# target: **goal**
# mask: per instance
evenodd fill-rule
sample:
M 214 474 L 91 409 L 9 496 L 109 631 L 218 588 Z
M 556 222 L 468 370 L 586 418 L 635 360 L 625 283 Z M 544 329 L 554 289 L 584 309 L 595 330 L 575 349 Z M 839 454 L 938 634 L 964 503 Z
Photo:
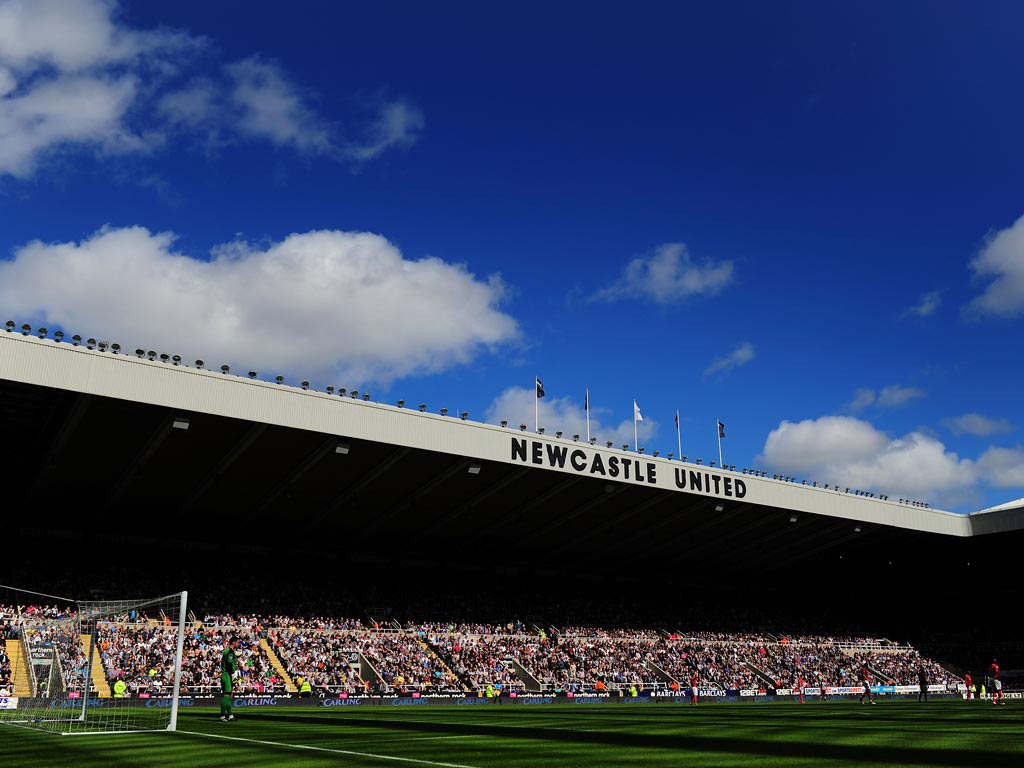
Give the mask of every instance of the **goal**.
M 0 648 L 6 661 L 0 676 L 0 723 L 67 735 L 176 729 L 181 679 L 187 600 L 187 592 L 149 599 L 117 600 L 70 600 L 7 587 L 3 594 L 17 594 L 17 602 L 0 604 L 0 624 L 6 627 Z

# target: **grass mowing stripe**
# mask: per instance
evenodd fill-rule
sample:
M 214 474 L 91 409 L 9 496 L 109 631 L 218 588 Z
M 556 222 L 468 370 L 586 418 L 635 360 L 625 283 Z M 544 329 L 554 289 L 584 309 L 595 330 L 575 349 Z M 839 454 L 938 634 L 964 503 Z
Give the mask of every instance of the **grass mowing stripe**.
M 310 751 L 333 753 L 373 759 L 436 766 L 440 768 L 479 768 L 479 767 L 455 763 L 441 762 L 424 759 L 402 757 L 363 752 L 351 750 L 339 749 L 255 739 L 192 731 L 177 731 L 183 734 L 225 740 Z

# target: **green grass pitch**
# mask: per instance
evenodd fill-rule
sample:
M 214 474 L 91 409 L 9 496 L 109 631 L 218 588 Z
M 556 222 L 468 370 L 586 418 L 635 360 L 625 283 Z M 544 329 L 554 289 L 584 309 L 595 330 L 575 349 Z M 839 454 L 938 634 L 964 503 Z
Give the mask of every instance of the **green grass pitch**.
M 179 716 L 178 732 L 64 737 L 0 725 L 0 753 L 5 767 L 152 768 L 367 766 L 474 768 L 513 766 L 520 768 L 711 766 L 986 766 L 1024 765 L 1024 704 L 1013 700 L 1004 706 L 956 700 L 919 704 L 915 701 L 882 701 L 875 706 L 840 703 L 708 704 L 695 707 L 674 704 L 569 706 L 411 707 L 372 706 L 346 709 L 286 708 L 236 711 L 237 722 L 221 723 L 215 710 L 186 710 Z

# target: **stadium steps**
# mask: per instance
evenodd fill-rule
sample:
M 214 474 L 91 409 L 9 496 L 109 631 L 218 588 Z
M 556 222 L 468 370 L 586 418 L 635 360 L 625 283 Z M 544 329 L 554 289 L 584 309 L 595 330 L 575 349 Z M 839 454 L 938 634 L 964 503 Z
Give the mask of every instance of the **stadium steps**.
M 761 683 L 767 687 L 774 688 L 778 683 L 768 674 L 755 665 L 748 662 L 742 662 L 743 666 L 754 674 Z
M 661 682 L 667 686 L 671 684 L 674 680 L 668 672 L 653 663 L 649 662 L 646 665 L 646 669 L 650 672 Z
M 92 681 L 92 686 L 100 698 L 111 698 L 111 683 L 106 677 L 106 673 L 103 669 L 103 660 L 99 654 L 99 648 L 98 646 L 91 649 L 92 655 L 92 671 L 90 678 Z M 89 635 L 82 635 L 82 649 L 87 657 L 89 656 L 92 639 Z
M 297 693 L 298 689 L 291 677 L 286 671 L 282 663 L 270 645 L 266 638 L 261 637 L 259 641 L 260 646 L 264 651 L 272 666 L 285 683 L 286 691 L 290 693 Z
M 459 675 L 458 675 L 451 669 L 442 655 L 436 648 L 426 641 L 421 641 L 421 648 L 436 658 L 446 672 L 454 679 L 458 681 L 464 692 L 469 692 L 470 688 L 466 684 Z
M 31 680 L 27 666 L 25 648 L 21 640 L 14 639 L 6 640 L 7 653 L 11 664 L 11 675 L 14 688 L 14 697 L 32 698 L 32 691 Z
M 107 679 L 98 645 L 91 648 L 91 682 L 99 698 L 112 698 L 109 682 Z M 90 656 L 91 637 L 88 633 L 80 635 L 83 650 L 87 658 Z
M 515 671 L 517 675 L 526 687 L 527 691 L 534 692 L 539 692 L 543 689 L 540 680 L 533 676 L 517 659 L 511 658 L 507 660 Z

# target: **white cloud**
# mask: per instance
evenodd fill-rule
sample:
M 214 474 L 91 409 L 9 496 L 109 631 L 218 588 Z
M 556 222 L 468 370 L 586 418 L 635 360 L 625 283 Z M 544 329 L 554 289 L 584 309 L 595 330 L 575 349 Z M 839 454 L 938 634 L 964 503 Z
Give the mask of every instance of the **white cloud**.
M 954 418 L 950 418 L 945 421 L 946 426 L 956 435 L 966 434 L 982 437 L 1012 432 L 1014 428 L 1008 421 L 1001 419 L 992 419 L 976 413 L 970 413 Z
M 895 408 L 903 406 L 915 399 L 924 397 L 925 393 L 922 389 L 914 387 L 906 387 L 898 385 L 887 385 L 877 392 L 871 388 L 860 388 L 855 391 L 854 398 L 846 407 L 852 412 L 857 412 L 873 405 L 888 408 Z
M 1024 216 L 1021 216 L 1013 225 L 996 233 L 971 263 L 976 279 L 992 281 L 981 295 L 972 300 L 965 309 L 965 314 L 974 316 L 991 315 L 1005 317 L 1016 317 L 1024 312 Z
M 269 376 L 282 373 L 349 387 L 387 381 L 414 373 L 429 373 L 468 363 L 483 350 L 518 339 L 517 321 L 498 309 L 506 291 L 499 277 L 479 280 L 464 267 L 433 258 L 409 261 L 385 238 L 369 233 L 320 231 L 297 234 L 260 248 L 240 241 L 215 249 L 210 261 L 200 261 L 173 251 L 174 236 L 133 227 L 121 229 L 105 228 L 80 243 L 30 243 L 16 251 L 14 260 L 0 263 L 0 304 L 14 315 L 41 317 L 46 323 L 118 342 L 126 348 L 141 346 L 212 363 L 256 368 Z
M 898 385 L 891 385 L 883 388 L 879 393 L 877 402 L 880 406 L 892 408 L 903 406 L 912 400 L 924 397 L 925 393 L 922 389 L 914 387 L 905 387 Z
M 150 150 L 160 141 L 147 127 L 132 124 L 128 117 L 140 98 L 142 77 L 154 82 L 176 69 L 175 58 L 201 44 L 198 40 L 173 31 L 137 31 L 117 26 L 112 18 L 116 5 L 100 0 L 11 0 L 0 5 L 0 173 L 23 178 L 33 175 L 43 155 L 70 146 L 87 147 L 105 152 L 138 152 Z
M 195 81 L 180 90 L 169 92 L 159 99 L 157 106 L 158 113 L 172 126 L 194 129 L 211 125 L 219 121 L 219 113 L 222 109 L 223 96 L 213 82 L 204 78 Z
M 0 0 L 0 175 L 31 178 L 44 157 L 70 149 L 109 152 L 146 152 L 161 146 L 168 131 L 198 138 L 208 147 L 218 147 L 243 139 L 287 147 L 304 154 L 358 162 L 372 159 L 389 149 L 409 147 L 417 138 L 424 121 L 419 110 L 403 98 L 381 104 L 378 114 L 364 126 L 353 121 L 352 133 L 365 135 L 361 143 L 335 135 L 335 130 L 313 107 L 314 96 L 293 83 L 281 68 L 254 55 L 199 77 L 198 66 L 209 61 L 198 55 L 208 41 L 176 30 L 135 30 L 121 21 L 115 0 Z M 186 84 L 178 82 L 180 77 L 192 77 Z
M 770 470 L 802 474 L 821 483 L 836 483 L 853 488 L 924 500 L 942 492 L 947 500 L 971 496 L 979 477 L 979 468 L 976 463 L 947 450 L 940 441 L 919 432 L 912 432 L 900 438 L 891 438 L 864 421 L 849 417 L 830 416 L 796 423 L 785 421 L 769 434 L 762 452 L 756 461 Z
M 979 459 L 978 464 L 990 484 L 999 488 L 1024 488 L 1024 450 L 993 447 L 985 451 Z
M 123 60 L 138 55 L 150 41 L 145 36 L 129 30 L 117 28 L 111 18 L 115 5 L 107 0 L 6 0 L 0 4 L 0 62 L 19 70 L 32 70 L 42 66 L 52 66 L 66 72 L 83 70 L 100 64 Z
M 690 296 L 704 294 L 714 295 L 721 291 L 733 279 L 733 265 L 731 261 L 709 262 L 703 265 L 694 264 L 684 244 L 680 243 L 669 243 L 658 246 L 650 257 L 636 258 L 627 265 L 619 279 L 610 286 L 599 291 L 592 296 L 592 300 L 611 301 L 626 299 L 649 299 L 661 304 L 682 300 Z
M 424 125 L 424 118 L 422 112 L 406 100 L 400 99 L 381 104 L 376 118 L 367 130 L 366 142 L 349 147 L 348 152 L 355 160 L 363 161 L 373 159 L 389 148 L 406 148 L 415 143 Z
M 518 430 L 519 424 L 526 424 L 529 432 L 533 432 L 535 424 L 535 406 L 540 427 L 544 427 L 546 436 L 554 436 L 558 430 L 567 438 L 579 433 L 581 443 L 585 442 L 587 434 L 587 413 L 584 409 L 582 393 L 579 398 L 553 396 L 551 382 L 545 381 L 546 396 L 537 401 L 534 387 L 520 388 L 512 387 L 501 393 L 486 410 L 484 420 L 491 423 L 497 423 L 504 419 L 508 421 L 510 429 Z M 615 447 L 634 443 L 634 426 L 632 409 L 627 407 L 628 417 L 616 423 L 609 421 L 611 414 L 609 410 L 595 406 L 591 397 L 590 410 L 590 434 L 602 447 L 609 439 Z M 658 423 L 645 416 L 645 420 L 637 424 L 636 436 L 642 446 L 657 433 Z
M 940 292 L 934 291 L 923 294 L 917 304 L 907 309 L 903 312 L 903 316 L 928 317 L 934 314 L 940 306 L 942 301 Z
M 307 100 L 276 65 L 261 60 L 256 56 L 229 65 L 226 69 L 231 79 L 230 97 L 236 111 L 236 127 L 243 133 L 259 139 L 265 139 L 276 145 L 290 145 L 301 152 L 312 154 L 325 154 L 334 152 L 329 129 L 308 104 Z
M 118 78 L 67 76 L 45 82 L 24 93 L 0 99 L 0 173 L 6 172 L 19 177 L 31 175 L 42 152 L 70 143 L 90 143 L 106 151 L 137 151 L 146 148 L 146 140 L 132 133 L 122 122 L 136 92 L 135 80 L 129 76 Z
M 705 377 L 717 373 L 727 373 L 737 367 L 745 364 L 754 358 L 755 352 L 752 344 L 748 342 L 742 342 L 733 352 L 726 356 L 715 360 L 704 372 Z
M 874 390 L 869 388 L 861 388 L 855 391 L 854 399 L 848 406 L 849 410 L 856 412 L 868 407 L 875 403 L 876 399 L 876 395 Z

